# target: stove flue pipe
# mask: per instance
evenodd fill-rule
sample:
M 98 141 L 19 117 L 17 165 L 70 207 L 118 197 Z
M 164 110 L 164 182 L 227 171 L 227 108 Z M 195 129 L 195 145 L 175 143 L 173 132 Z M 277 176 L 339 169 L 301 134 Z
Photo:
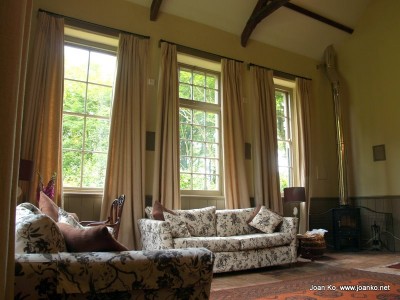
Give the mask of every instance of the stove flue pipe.
M 346 150 L 344 140 L 343 122 L 342 117 L 342 112 L 340 102 L 340 87 L 339 76 L 336 67 L 336 55 L 332 44 L 325 49 L 324 54 L 325 64 L 323 64 L 326 75 L 331 83 L 332 92 L 334 105 L 335 119 L 336 130 L 337 146 L 338 164 L 339 198 L 339 202 L 340 206 L 344 206 L 349 205 L 348 201 L 347 186 L 347 167 Z

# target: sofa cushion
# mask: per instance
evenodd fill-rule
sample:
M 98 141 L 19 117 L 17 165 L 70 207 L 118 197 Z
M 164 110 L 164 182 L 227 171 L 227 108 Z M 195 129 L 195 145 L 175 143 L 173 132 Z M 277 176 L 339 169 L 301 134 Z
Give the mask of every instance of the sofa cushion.
M 249 223 L 249 225 L 255 228 L 260 230 L 265 233 L 273 233 L 275 229 L 282 222 L 283 218 L 283 217 L 273 212 L 264 206 L 262 206 L 259 211 Z
M 43 214 L 37 209 L 28 208 L 28 205 L 24 203 L 16 207 L 15 241 L 15 253 L 54 253 L 66 251 L 66 245 L 62 234 L 56 224 L 51 218 L 44 214 Z
M 71 214 L 67 212 L 63 209 L 59 207 L 58 210 L 58 223 L 63 223 L 68 224 L 78 229 L 84 229 L 85 227 L 80 224 Z
M 279 246 L 287 245 L 291 243 L 292 239 L 290 233 L 280 233 L 276 232 L 276 233 L 267 234 L 263 233 L 253 234 L 249 235 L 245 235 L 232 237 L 240 242 L 240 250 L 244 251 L 246 250 L 261 249 L 274 247 Z
M 105 225 L 94 226 L 86 229 L 81 229 L 73 227 L 69 224 L 63 223 L 58 223 L 59 228 L 64 236 L 68 251 L 73 252 L 97 252 L 120 251 L 124 251 L 128 250 L 125 246 L 121 244 L 116 240 L 112 236 Z
M 216 210 L 216 234 L 221 237 L 228 236 L 234 236 L 241 235 L 250 234 L 258 232 L 258 230 L 249 225 L 247 222 L 254 210 L 254 208 L 246 208 L 242 209 L 234 209 Z
M 175 213 L 183 219 L 186 223 L 188 229 L 191 236 L 201 236 L 205 237 L 216 236 L 215 219 L 216 206 L 211 207 L 202 208 L 198 209 L 182 210 L 174 210 Z
M 151 210 L 152 215 L 155 220 L 160 220 L 165 221 L 163 212 L 167 212 L 171 214 L 175 214 L 174 212 L 164 207 L 159 201 L 155 201 L 153 204 L 152 211 Z
M 173 238 L 185 237 L 189 237 L 191 236 L 188 229 L 185 221 L 179 216 L 166 212 L 164 212 L 164 218 L 170 225 L 171 230 L 171 234 Z
M 199 248 L 203 247 L 213 252 L 231 252 L 240 251 L 241 243 L 240 245 L 240 240 L 229 237 L 192 237 L 188 238 L 180 238 L 174 239 L 174 248 Z

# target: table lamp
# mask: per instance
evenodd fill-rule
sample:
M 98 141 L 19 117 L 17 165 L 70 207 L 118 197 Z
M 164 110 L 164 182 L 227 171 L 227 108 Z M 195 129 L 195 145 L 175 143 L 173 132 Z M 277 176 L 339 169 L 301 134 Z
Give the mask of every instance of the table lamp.
M 287 187 L 289 188 L 284 188 L 284 203 L 291 203 L 298 204 L 300 207 L 300 203 L 307 201 L 306 200 L 305 191 L 305 187 Z M 297 206 L 294 206 L 293 211 L 293 216 L 297 218 L 298 212 L 299 210 Z
M 32 177 L 33 163 L 33 161 L 24 159 L 21 159 L 20 161 L 19 172 L 19 180 L 22 181 L 30 181 Z M 18 188 L 17 197 L 18 197 L 22 194 L 22 190 L 20 186 L 18 186 Z

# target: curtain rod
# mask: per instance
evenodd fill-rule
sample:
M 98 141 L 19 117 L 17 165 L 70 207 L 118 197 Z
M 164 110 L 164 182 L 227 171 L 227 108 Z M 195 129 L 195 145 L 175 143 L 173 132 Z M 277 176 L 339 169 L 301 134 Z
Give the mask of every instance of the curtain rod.
M 271 70 L 275 73 L 273 74 L 279 76 L 277 77 L 282 77 L 282 78 L 294 80 L 296 78 L 300 78 L 308 80 L 313 80 L 311 79 L 306 77 L 293 74 L 282 71 L 267 67 L 259 65 L 253 63 L 249 63 L 248 65 L 248 69 L 250 69 L 251 66 L 254 66 L 266 69 Z
M 271 70 L 275 73 L 273 74 L 283 78 L 293 80 L 296 78 L 300 78 L 308 80 L 313 80 L 311 79 L 306 77 L 300 76 L 282 71 L 259 65 L 253 63 L 249 63 L 248 65 L 248 69 L 250 69 L 251 66 L 254 66 L 266 69 Z
M 114 36 L 118 37 L 119 33 L 131 34 L 132 35 L 142 38 L 149 39 L 150 37 L 151 36 L 147 36 L 122 30 L 102 25 L 97 24 L 67 16 L 55 13 L 41 9 L 37 11 L 46 13 L 53 16 L 58 17 L 64 18 L 67 25 L 76 26 L 80 27 L 87 30 L 99 32 L 107 35 Z
M 243 63 L 244 61 L 239 60 L 227 57 L 217 54 L 197 49 L 182 45 L 172 42 L 161 39 L 159 41 L 159 46 L 160 48 L 162 42 L 165 42 L 171 44 L 176 45 L 179 52 L 184 52 L 182 53 L 190 54 L 218 62 L 222 59 L 228 59 Z

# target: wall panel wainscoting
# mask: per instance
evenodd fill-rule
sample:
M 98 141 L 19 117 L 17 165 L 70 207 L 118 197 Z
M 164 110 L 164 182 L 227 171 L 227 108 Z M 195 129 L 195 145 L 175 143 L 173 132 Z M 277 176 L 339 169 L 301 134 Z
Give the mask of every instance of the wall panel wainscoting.
M 77 214 L 80 220 L 91 220 L 95 221 L 99 220 L 100 216 L 101 204 L 103 195 L 99 194 L 88 194 L 68 193 L 64 193 L 63 197 L 64 199 L 64 209 L 69 212 L 73 212 Z

